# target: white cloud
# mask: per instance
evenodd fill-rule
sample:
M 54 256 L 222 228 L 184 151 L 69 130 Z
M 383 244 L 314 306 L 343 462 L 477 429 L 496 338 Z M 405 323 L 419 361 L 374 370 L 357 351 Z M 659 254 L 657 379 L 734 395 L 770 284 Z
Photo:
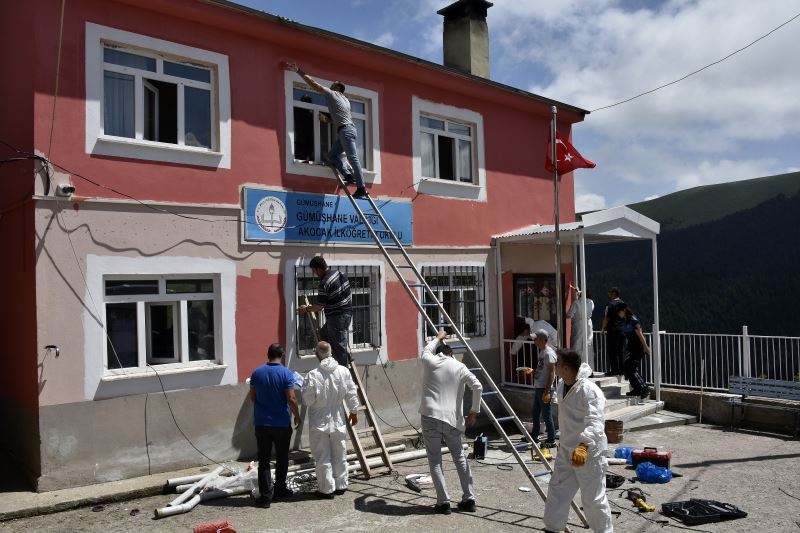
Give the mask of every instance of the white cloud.
M 375 45 L 385 47 L 391 47 L 396 41 L 395 35 L 391 32 L 385 32 L 370 40 L 370 42 Z
M 575 126 L 576 147 L 598 164 L 590 190 L 583 191 L 577 198 L 602 191 L 606 198 L 627 202 L 692 186 L 754 177 L 783 172 L 798 165 L 776 147 L 774 153 L 762 152 L 774 143 L 800 142 L 800 57 L 792 52 L 797 46 L 800 18 L 756 44 L 725 61 L 679 83 L 626 104 L 589 114 L 584 123 Z M 673 0 L 631 8 L 632 2 L 619 0 L 540 2 L 498 0 L 489 12 L 490 36 L 505 65 L 514 65 L 518 80 L 526 72 L 545 72 L 539 79 L 528 78 L 527 87 L 533 92 L 588 109 L 607 105 L 681 77 L 744 46 L 800 11 L 800 0 L 774 0 L 766 10 L 761 3 L 744 0 Z
M 576 195 L 575 202 L 575 208 L 576 212 L 581 212 L 601 210 L 606 208 L 606 199 L 601 195 L 593 193 L 582 194 Z

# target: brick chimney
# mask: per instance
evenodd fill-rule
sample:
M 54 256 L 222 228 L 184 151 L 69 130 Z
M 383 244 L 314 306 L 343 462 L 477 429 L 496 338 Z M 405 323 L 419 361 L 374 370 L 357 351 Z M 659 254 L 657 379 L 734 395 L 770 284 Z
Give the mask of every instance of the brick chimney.
M 444 17 L 443 43 L 444 53 L 444 65 L 478 76 L 489 78 L 489 47 L 488 28 L 486 20 L 488 8 L 493 7 L 492 3 L 485 0 L 459 0 L 436 12 Z

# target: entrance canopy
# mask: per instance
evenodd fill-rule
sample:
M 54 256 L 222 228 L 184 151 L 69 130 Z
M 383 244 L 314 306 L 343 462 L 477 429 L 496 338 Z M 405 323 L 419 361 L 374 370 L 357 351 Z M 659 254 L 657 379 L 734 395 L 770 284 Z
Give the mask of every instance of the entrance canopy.
M 595 244 L 646 239 L 655 240 L 660 231 L 659 223 L 625 206 L 621 206 L 608 209 L 579 215 L 580 221 L 560 224 L 559 231 L 562 244 L 580 244 L 582 239 L 587 244 Z M 544 225 L 536 224 L 494 236 L 495 243 L 513 243 L 548 244 L 554 242 L 555 227 L 551 225 Z
M 573 245 L 580 260 L 576 262 L 576 279 L 580 279 L 580 285 L 585 291 L 586 283 L 585 244 L 598 244 L 636 240 L 650 240 L 652 244 L 654 310 L 653 314 L 655 331 L 659 331 L 657 255 L 657 236 L 661 230 L 659 223 L 625 206 L 621 206 L 608 209 L 579 215 L 579 221 L 559 224 L 559 236 L 561 243 Z M 494 241 L 498 248 L 504 244 L 525 244 L 546 245 L 555 243 L 555 226 L 536 224 L 494 236 Z M 651 348 L 654 367 L 654 379 L 656 387 L 656 399 L 660 401 L 660 348 L 656 345 Z M 584 335 L 583 353 L 588 354 L 588 336 Z M 583 316 L 587 316 L 585 306 Z M 652 339 L 658 339 L 658 335 L 654 335 Z

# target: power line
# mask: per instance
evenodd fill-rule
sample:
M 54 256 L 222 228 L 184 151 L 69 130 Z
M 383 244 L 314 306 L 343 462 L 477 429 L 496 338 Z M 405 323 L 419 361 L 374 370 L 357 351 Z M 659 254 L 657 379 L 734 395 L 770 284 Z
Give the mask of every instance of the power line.
M 591 110 L 592 113 L 624 104 L 631 101 L 678 83 L 713 66 L 718 64 L 743 51 L 757 43 L 791 22 L 800 17 L 800 12 L 792 17 L 758 38 L 741 48 L 718 60 L 704 66 L 677 79 L 618 102 Z

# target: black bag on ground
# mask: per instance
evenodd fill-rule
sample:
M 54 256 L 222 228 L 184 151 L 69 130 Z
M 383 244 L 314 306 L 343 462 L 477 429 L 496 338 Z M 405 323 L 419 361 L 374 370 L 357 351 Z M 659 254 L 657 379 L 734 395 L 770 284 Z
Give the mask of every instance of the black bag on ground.
M 688 501 L 671 502 L 662 504 L 662 514 L 673 517 L 690 526 L 718 522 L 731 519 L 747 517 L 747 513 L 741 510 L 737 507 L 731 504 L 711 500 L 697 499 L 692 498 Z

